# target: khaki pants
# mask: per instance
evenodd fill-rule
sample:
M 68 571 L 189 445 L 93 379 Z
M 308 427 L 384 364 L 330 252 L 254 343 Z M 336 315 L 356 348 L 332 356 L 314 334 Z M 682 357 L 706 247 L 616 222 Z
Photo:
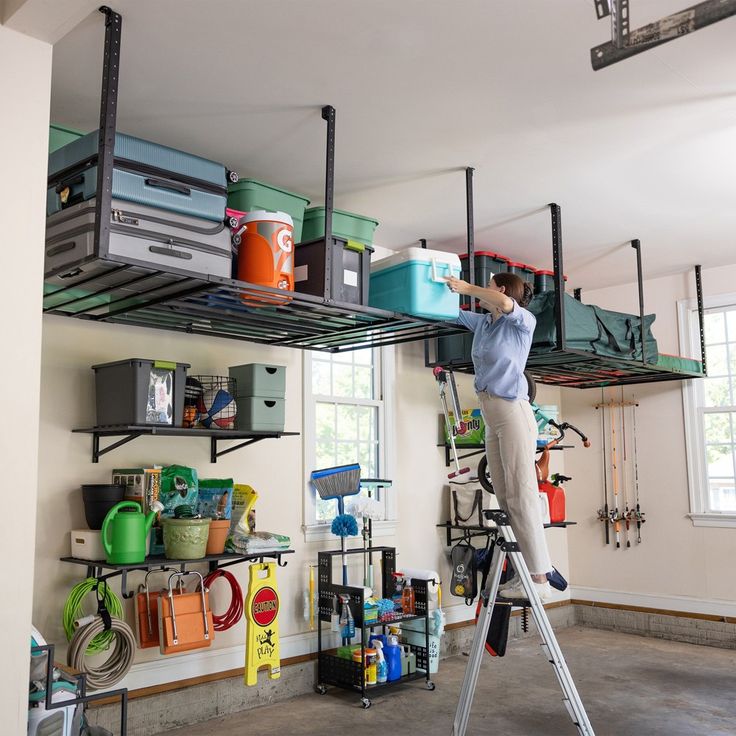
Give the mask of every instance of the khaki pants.
M 528 401 L 511 401 L 481 391 L 478 395 L 485 424 L 485 445 L 491 479 L 500 507 L 508 513 L 524 559 L 531 574 L 545 574 L 553 570 L 544 534 L 544 529 L 538 494 L 538 486 L 534 461 L 538 431 L 531 406 Z

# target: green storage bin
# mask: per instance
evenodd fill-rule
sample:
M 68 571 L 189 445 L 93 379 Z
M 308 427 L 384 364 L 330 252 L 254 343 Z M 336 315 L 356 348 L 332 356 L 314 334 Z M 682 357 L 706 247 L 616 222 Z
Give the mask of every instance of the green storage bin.
M 49 133 L 49 153 L 50 153 L 84 136 L 83 132 L 51 123 Z
M 228 184 L 228 207 L 244 212 L 263 210 L 271 212 L 285 212 L 291 216 L 294 224 L 294 242 L 298 243 L 301 239 L 306 207 L 309 203 L 309 199 L 301 195 L 252 179 L 241 179 L 236 183 Z
M 378 222 L 368 217 L 335 209 L 333 213 L 333 236 L 348 240 L 356 241 L 369 246 L 373 245 L 373 236 Z M 295 242 L 305 242 L 325 237 L 325 207 L 314 207 L 306 210 L 304 217 L 304 226 L 301 239 L 295 237 Z
M 242 397 L 253 397 L 283 399 L 285 395 L 285 366 L 254 363 L 229 367 L 229 377 L 235 379 L 236 385 L 236 395 Z
M 284 432 L 285 420 L 285 400 L 250 396 L 237 396 L 236 400 L 237 410 L 235 430 L 242 431 Z

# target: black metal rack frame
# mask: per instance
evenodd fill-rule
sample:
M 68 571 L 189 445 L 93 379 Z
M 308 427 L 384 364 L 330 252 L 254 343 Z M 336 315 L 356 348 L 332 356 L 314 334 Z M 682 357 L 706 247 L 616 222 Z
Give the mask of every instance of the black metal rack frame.
M 539 383 L 576 388 L 590 388 L 699 378 L 707 375 L 706 366 L 701 266 L 695 265 L 695 273 L 699 323 L 702 373 L 683 370 L 673 371 L 664 369 L 647 360 L 644 329 L 644 303 L 640 240 L 631 240 L 631 246 L 636 252 L 640 331 L 642 354 L 639 360 L 603 356 L 567 347 L 564 302 L 563 259 L 560 205 L 550 202 L 555 301 L 556 346 L 550 350 L 532 350 L 527 361 L 527 370 Z M 472 193 L 472 168 L 466 170 L 466 191 L 468 219 L 467 239 L 470 283 L 475 280 Z M 462 356 L 456 360 L 444 361 L 442 365 L 455 371 L 469 373 L 474 373 L 473 362 Z M 429 340 L 425 344 L 425 366 L 432 367 L 440 364 L 437 360 L 431 361 Z M 575 298 L 581 300 L 581 289 L 575 289 Z M 471 300 L 470 308 L 475 310 L 475 300 Z M 437 343 L 435 338 L 433 347 L 436 355 Z
M 123 688 L 91 694 L 86 693 L 86 677 L 84 673 L 74 674 L 62 669 L 64 679 L 70 683 L 75 679 L 78 692 L 78 697 L 66 699 L 56 703 L 52 702 L 53 695 L 55 644 L 43 644 L 31 648 L 31 655 L 38 655 L 46 653 L 45 697 L 44 704 L 45 710 L 50 711 L 57 710 L 79 704 L 84 704 L 105 699 L 120 698 L 120 736 L 127 736 L 127 716 L 128 694 L 127 688 Z
M 216 570 L 245 562 L 262 562 L 266 559 L 275 559 L 279 567 L 285 567 L 288 563 L 282 560 L 282 555 L 293 554 L 294 550 L 289 549 L 272 552 L 249 554 L 227 553 L 208 555 L 198 559 L 169 559 L 161 555 L 148 556 L 142 563 L 122 564 L 115 564 L 100 560 L 95 561 L 72 557 L 61 557 L 60 561 L 86 566 L 88 578 L 92 577 L 100 581 L 121 576 L 121 590 L 123 598 L 129 599 L 135 595 L 135 590 L 127 591 L 127 576 L 129 572 L 138 571 L 147 571 L 167 568 L 178 567 L 180 572 L 186 572 L 189 566 L 207 564 L 210 574 Z M 103 575 L 103 570 L 113 571 Z
M 318 552 L 318 675 L 315 690 L 320 694 L 326 693 L 325 684 L 360 692 L 364 707 L 370 707 L 369 693 L 385 688 L 424 678 L 428 689 L 435 690 L 430 677 L 429 654 L 430 648 L 428 615 L 429 611 L 427 581 L 412 579 L 415 595 L 415 615 L 399 615 L 395 620 L 365 624 L 363 616 L 365 599 L 363 588 L 333 583 L 333 560 L 343 554 L 341 550 Z M 322 622 L 330 623 L 333 607 L 333 598 L 342 594 L 347 595 L 355 605 L 352 609 L 356 632 L 360 631 L 360 642 L 363 662 L 368 634 L 372 629 L 397 625 L 407 621 L 424 620 L 425 647 L 409 644 L 416 657 L 417 668 L 425 671 L 402 676 L 399 680 L 366 687 L 364 665 L 340 657 L 323 648 Z M 394 547 L 376 546 L 377 547 L 347 549 L 346 554 L 381 554 L 382 598 L 391 598 L 390 582 L 392 575 L 396 570 L 396 553 Z
M 324 294 L 320 297 L 284 291 L 213 276 L 198 278 L 184 272 L 161 271 L 142 261 L 124 259 L 109 252 L 109 214 L 111 206 L 122 20 L 119 14 L 104 6 L 99 9 L 105 16 L 105 42 L 97 155 L 85 163 L 98 166 L 95 220 L 95 252 L 84 269 L 63 278 L 51 273 L 45 289 L 43 308 L 45 314 L 69 316 L 100 322 L 111 322 L 319 351 L 338 352 L 415 341 L 458 332 L 458 328 L 444 323 L 354 304 L 344 304 L 330 300 L 333 248 L 325 247 L 326 262 Z M 332 228 L 334 192 L 335 109 L 327 104 L 321 111 L 326 124 L 325 243 L 333 239 Z
M 436 528 L 446 529 L 446 546 L 452 546 L 455 542 L 464 541 L 470 542 L 471 539 L 481 537 L 489 538 L 490 537 L 496 538 L 498 534 L 497 527 L 488 527 L 476 525 L 454 525 L 450 520 L 442 523 L 436 524 Z M 544 524 L 544 528 L 567 528 L 568 526 L 577 525 L 577 522 L 571 521 L 564 521 Z M 453 535 L 453 531 L 460 531 L 460 535 Z

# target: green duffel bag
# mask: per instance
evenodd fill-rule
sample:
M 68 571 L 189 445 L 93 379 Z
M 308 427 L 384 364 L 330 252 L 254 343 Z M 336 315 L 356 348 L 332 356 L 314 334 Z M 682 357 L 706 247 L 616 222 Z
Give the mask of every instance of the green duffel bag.
M 642 355 L 641 333 L 640 329 L 641 321 L 639 316 L 607 310 L 595 306 L 590 308 L 594 311 L 599 328 L 599 338 L 593 342 L 592 348 L 595 354 L 641 361 Z M 651 332 L 651 326 L 656 317 L 654 314 L 644 315 L 644 336 L 646 348 L 646 362 L 657 363 L 658 349 L 657 343 Z
M 566 348 L 573 349 L 592 351 L 594 342 L 600 339 L 600 328 L 593 308 L 578 301 L 565 293 L 563 301 L 565 312 L 565 326 Z M 551 349 L 556 347 L 555 300 L 555 291 L 546 291 L 534 296 L 528 308 L 536 318 L 537 322 L 533 338 L 532 349 Z

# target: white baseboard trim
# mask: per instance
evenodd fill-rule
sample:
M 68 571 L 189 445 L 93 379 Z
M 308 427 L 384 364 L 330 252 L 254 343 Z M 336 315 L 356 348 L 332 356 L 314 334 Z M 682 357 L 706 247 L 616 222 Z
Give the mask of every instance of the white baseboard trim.
M 571 599 L 576 599 L 597 602 L 650 608 L 688 613 L 695 613 L 728 617 L 736 617 L 736 602 L 716 599 L 706 600 L 692 597 L 655 595 L 617 591 L 595 588 L 571 586 Z

